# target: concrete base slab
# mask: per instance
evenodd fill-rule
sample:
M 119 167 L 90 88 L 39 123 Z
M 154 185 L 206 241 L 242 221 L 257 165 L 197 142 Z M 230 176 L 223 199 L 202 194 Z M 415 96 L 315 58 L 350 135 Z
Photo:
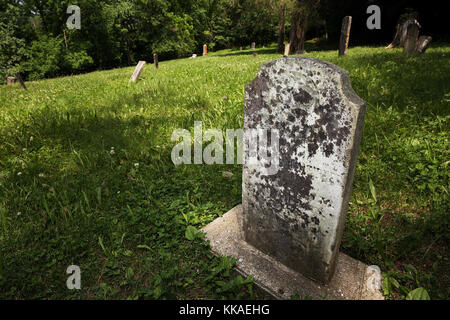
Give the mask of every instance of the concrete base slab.
M 217 219 L 203 229 L 214 253 L 221 256 L 228 256 L 238 259 L 236 270 L 244 276 L 252 276 L 256 285 L 275 299 L 289 299 L 293 296 L 297 295 L 302 299 L 308 298 L 313 299 L 349 300 L 384 300 L 381 290 L 381 272 L 377 266 L 368 266 L 342 253 L 339 254 L 335 275 L 329 285 L 321 285 L 307 278 L 285 266 L 250 245 L 243 240 L 239 225 L 238 217 L 242 214 L 242 207 L 240 204 L 221 217 Z

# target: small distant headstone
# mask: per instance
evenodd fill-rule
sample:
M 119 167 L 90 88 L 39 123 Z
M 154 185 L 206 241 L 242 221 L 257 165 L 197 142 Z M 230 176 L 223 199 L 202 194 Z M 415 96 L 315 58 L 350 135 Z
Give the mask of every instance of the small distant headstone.
M 342 56 L 347 54 L 349 42 L 351 26 L 352 22 L 352 17 L 350 16 L 346 16 L 343 20 L 341 31 L 340 43 L 339 48 L 339 56 Z
M 407 53 L 411 53 L 416 52 L 416 48 L 419 35 L 419 25 L 415 23 L 413 23 L 408 25 L 407 29 L 406 38 L 404 46 L 404 52 Z
M 27 88 L 22 78 L 21 77 L 20 73 L 15 73 L 15 76 L 19 82 L 21 86 L 24 90 L 27 90 Z
M 203 47 L 203 56 L 207 56 L 207 46 L 206 43 Z
M 252 42 L 251 47 L 252 50 L 255 50 L 256 48 L 256 43 L 254 42 Z
M 425 52 L 432 40 L 432 37 L 430 36 L 420 36 L 417 42 L 416 48 L 415 51 L 419 53 L 425 53 Z
M 7 77 L 7 85 L 10 85 L 15 84 L 16 80 L 16 78 L 14 77 L 9 76 L 11 77 Z
M 284 56 L 284 57 L 288 57 L 290 52 L 290 43 L 288 43 L 285 45 Z
M 311 279 L 324 283 L 329 283 L 334 273 L 345 222 L 346 211 L 349 202 L 362 132 L 366 103 L 358 97 L 351 87 L 348 72 L 328 62 L 305 57 L 289 57 L 272 61 L 262 66 L 255 80 L 245 88 L 243 191 L 243 212 L 240 224 L 245 241 L 279 262 Z M 278 139 L 271 138 L 270 146 L 271 160 L 258 163 L 249 161 L 249 133 L 256 130 L 266 132 L 267 137 L 275 128 L 278 132 Z M 276 153 L 276 139 L 279 143 Z
M 159 67 L 159 63 L 158 56 L 156 53 L 153 55 L 155 68 L 158 69 Z
M 243 49 L 242 45 L 240 48 L 240 51 L 244 50 Z
M 146 64 L 146 61 L 139 61 L 139 62 L 134 71 L 130 79 L 130 82 L 135 82 L 139 79 L 140 75 L 142 72 Z

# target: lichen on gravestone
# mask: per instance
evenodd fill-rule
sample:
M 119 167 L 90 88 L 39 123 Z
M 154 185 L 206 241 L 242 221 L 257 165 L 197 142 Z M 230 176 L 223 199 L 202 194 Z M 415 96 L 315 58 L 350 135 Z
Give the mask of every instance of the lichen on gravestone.
M 268 63 L 262 66 L 255 80 L 245 88 L 243 192 L 243 214 L 240 223 L 245 241 L 289 267 L 316 281 L 328 283 L 333 275 L 345 222 L 345 216 L 350 196 L 362 132 L 366 103 L 358 97 L 351 87 L 348 72 L 330 63 L 306 57 L 285 57 Z M 255 130 L 277 131 L 279 140 L 278 149 L 277 170 L 267 174 L 268 164 L 260 165 L 251 164 L 249 151 L 255 142 L 248 133 Z

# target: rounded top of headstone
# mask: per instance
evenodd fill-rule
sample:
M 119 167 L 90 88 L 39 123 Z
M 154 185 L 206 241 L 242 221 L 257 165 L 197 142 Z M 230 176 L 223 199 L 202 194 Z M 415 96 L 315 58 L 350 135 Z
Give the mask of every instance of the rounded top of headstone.
M 258 74 L 255 80 L 246 86 L 246 90 L 251 90 L 252 87 L 262 83 L 257 79 L 268 79 L 273 85 L 288 86 L 292 83 L 300 81 L 310 85 L 316 93 L 327 91 L 332 89 L 335 90 L 341 88 L 341 93 L 356 107 L 360 107 L 365 106 L 365 102 L 356 94 L 351 85 L 348 71 L 345 70 L 327 61 L 317 59 L 309 57 L 284 57 L 279 59 L 273 60 L 262 65 Z

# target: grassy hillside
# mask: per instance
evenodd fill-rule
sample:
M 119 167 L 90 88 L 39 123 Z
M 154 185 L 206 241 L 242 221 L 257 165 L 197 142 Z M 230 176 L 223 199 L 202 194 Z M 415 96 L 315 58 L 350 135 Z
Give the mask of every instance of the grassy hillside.
M 254 59 L 250 51 L 221 51 L 205 58 L 189 59 L 161 62 L 158 71 L 148 64 L 137 84 L 128 83 L 133 67 L 29 83 L 27 92 L 16 86 L 0 86 L 0 299 L 42 298 L 72 299 L 163 298 L 255 298 L 251 281 L 237 277 L 230 270 L 234 262 L 230 259 L 213 257 L 200 237 L 190 241 L 185 234 L 187 226 L 202 227 L 241 202 L 241 166 L 174 166 L 169 158 L 175 142 L 169 140 L 174 129 L 183 128 L 193 131 L 194 121 L 203 121 L 203 128 L 229 129 L 242 127 L 244 98 L 243 86 L 254 78 L 262 63 L 281 57 L 269 49 L 262 49 Z M 369 264 L 378 264 L 385 273 L 385 291 L 391 298 L 402 299 L 412 288 L 425 287 L 433 299 L 449 298 L 449 158 L 450 46 L 430 48 L 424 56 L 406 56 L 400 50 L 387 51 L 382 48 L 352 48 L 347 57 L 337 58 L 337 51 L 312 52 L 309 56 L 330 61 L 349 71 L 354 90 L 368 103 L 364 133 L 342 248 L 344 252 Z M 81 266 L 82 291 L 71 291 L 66 288 L 66 268 L 72 264 Z M 223 171 L 233 172 L 233 178 L 224 178 Z

